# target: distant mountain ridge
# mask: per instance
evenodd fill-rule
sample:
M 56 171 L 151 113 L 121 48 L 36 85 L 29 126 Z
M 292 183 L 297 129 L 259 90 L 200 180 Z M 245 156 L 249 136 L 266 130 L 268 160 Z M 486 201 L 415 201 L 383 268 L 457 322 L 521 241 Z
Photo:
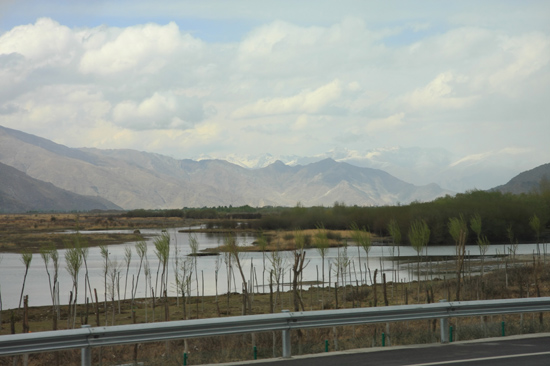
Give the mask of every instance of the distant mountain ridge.
M 125 209 L 146 208 L 166 208 L 241 205 L 261 206 L 272 205 L 294 206 L 298 201 L 307 206 L 320 205 L 331 205 L 336 201 L 350 205 L 386 205 L 416 201 L 427 201 L 452 192 L 441 189 L 438 185 L 432 184 L 417 186 L 405 182 L 379 169 L 364 168 L 328 159 L 305 165 L 290 166 L 277 161 L 260 169 L 249 169 L 221 160 L 178 160 L 162 155 L 131 150 L 103 150 L 91 148 L 70 148 L 42 138 L 0 126 L 0 162 L 12 166 L 34 178 L 49 182 L 60 188 L 82 195 L 102 197 Z
M 229 154 L 222 159 L 244 167 L 252 169 L 262 168 L 278 160 L 288 165 L 305 165 L 330 158 L 338 162 L 345 162 L 360 167 L 380 169 L 400 179 L 420 186 L 426 184 L 435 183 L 445 189 L 458 192 L 463 192 L 473 189 L 490 189 L 510 179 L 523 170 L 521 166 L 525 166 L 525 156 L 522 151 L 514 149 L 507 149 L 468 156 L 455 156 L 450 152 L 442 148 L 398 147 L 379 148 L 360 151 L 344 149 L 331 150 L 325 153 L 313 156 L 282 155 L 276 156 L 271 154 L 249 155 Z M 196 159 L 213 159 L 208 156 L 201 156 Z

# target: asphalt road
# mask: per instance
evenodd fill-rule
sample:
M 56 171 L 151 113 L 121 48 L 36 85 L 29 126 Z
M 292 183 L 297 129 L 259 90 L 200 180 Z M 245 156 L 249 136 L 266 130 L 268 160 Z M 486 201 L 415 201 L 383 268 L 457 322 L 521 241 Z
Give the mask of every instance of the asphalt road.
M 460 342 L 443 345 L 393 347 L 368 349 L 294 357 L 290 359 L 277 359 L 266 361 L 256 361 L 245 364 L 260 366 L 274 366 L 278 365 L 301 366 L 311 365 L 320 366 L 338 365 L 343 366 L 363 366 L 374 365 L 397 366 L 433 366 L 437 365 L 470 366 L 476 365 L 489 366 L 514 366 L 518 365 L 527 366 L 550 366 L 550 334 L 535 336 L 531 335 L 527 336 L 499 338 L 464 342 Z

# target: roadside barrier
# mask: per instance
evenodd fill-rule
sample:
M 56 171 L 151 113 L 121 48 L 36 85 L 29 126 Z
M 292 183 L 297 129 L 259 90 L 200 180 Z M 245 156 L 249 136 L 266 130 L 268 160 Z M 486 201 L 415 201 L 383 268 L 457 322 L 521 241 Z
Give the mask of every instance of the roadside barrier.
M 448 319 L 452 317 L 462 317 L 550 311 L 550 297 L 514 299 L 454 302 L 441 301 L 437 303 L 426 304 L 300 312 L 284 311 L 278 314 L 269 314 L 177 321 L 158 323 L 135 324 L 105 327 L 92 327 L 85 325 L 78 329 L 40 332 L 0 336 L 0 356 L 46 352 L 81 348 L 82 366 L 91 366 L 91 353 L 93 347 L 108 346 L 204 337 L 270 331 L 282 331 L 282 357 L 287 358 L 291 357 L 290 331 L 295 329 L 316 328 L 362 324 L 394 322 L 429 319 L 440 319 L 442 344 L 449 342 Z M 501 331 L 504 336 L 504 323 Z

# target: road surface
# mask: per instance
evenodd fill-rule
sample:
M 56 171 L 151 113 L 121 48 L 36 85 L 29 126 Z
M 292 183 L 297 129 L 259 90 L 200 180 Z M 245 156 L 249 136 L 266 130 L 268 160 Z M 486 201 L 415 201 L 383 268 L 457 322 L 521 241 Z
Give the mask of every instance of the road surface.
M 314 365 L 319 366 L 337 365 L 344 366 L 364 366 L 373 365 L 396 366 L 434 366 L 438 365 L 469 366 L 477 365 L 488 366 L 514 366 L 518 365 L 527 366 L 550 366 L 550 334 L 546 334 L 532 335 L 459 342 L 444 345 L 438 344 L 430 345 L 398 347 L 375 348 L 292 357 L 291 359 L 281 359 L 263 360 L 226 364 L 227 365 L 247 364 L 257 366 L 275 366 L 279 365 L 298 366 Z

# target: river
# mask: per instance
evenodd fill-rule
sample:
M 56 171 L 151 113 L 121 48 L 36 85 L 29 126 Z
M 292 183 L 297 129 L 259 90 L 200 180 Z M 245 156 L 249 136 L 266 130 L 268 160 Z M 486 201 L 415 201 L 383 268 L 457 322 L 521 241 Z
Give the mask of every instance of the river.
M 371 276 L 376 269 L 381 273 L 386 273 L 387 281 L 402 282 L 417 279 L 416 264 L 411 264 L 410 258 L 417 255 L 413 248 L 401 246 L 398 250 L 388 246 L 371 246 L 368 264 L 363 250 L 358 251 L 356 246 L 349 246 L 346 251 L 349 262 L 345 260 L 346 250 L 334 248 L 329 249 L 325 257 L 325 283 L 329 282 L 329 269 L 331 282 L 336 282 L 336 263 L 349 263 L 346 270 L 346 281 L 352 280 L 354 284 L 362 279 L 371 284 L 364 270 L 369 268 Z M 2 253 L 0 265 L 0 289 L 3 309 L 18 308 L 25 269 L 19 254 Z M 228 289 L 226 257 L 222 254 L 218 256 L 205 256 L 197 257 L 199 292 L 209 296 L 216 293 L 215 278 L 218 267 L 218 293 L 226 293 Z M 136 277 L 139 266 L 139 258 L 135 249 L 135 242 L 108 246 L 111 261 L 117 261 L 120 268 L 120 298 L 130 298 L 132 279 Z M 34 254 L 26 280 L 24 294 L 29 296 L 29 306 L 51 305 L 48 277 L 40 254 Z M 248 282 L 253 277 L 255 291 L 266 292 L 273 253 L 254 253 L 241 253 L 241 263 Z M 176 251 L 179 253 L 180 261 L 191 252 L 188 233 L 181 233 L 176 229 L 170 229 L 167 233 L 171 236 L 169 274 L 169 295 L 176 296 L 175 266 Z M 98 247 L 90 247 L 87 259 L 89 277 L 92 289 L 97 289 L 99 301 L 104 299 L 104 278 L 103 274 L 104 262 Z M 315 281 L 322 279 L 322 258 L 316 249 L 306 249 L 306 266 L 303 275 L 303 281 Z M 65 250 L 59 250 L 59 273 L 60 303 L 68 304 L 72 281 L 66 269 L 65 260 Z M 154 252 L 153 236 L 162 234 L 160 230 L 142 230 L 142 234 L 147 235 L 147 257 L 151 270 L 151 277 L 154 287 L 158 264 L 158 260 Z M 217 246 L 223 243 L 223 235 L 200 233 L 195 233 L 199 246 L 199 250 Z M 291 252 L 279 252 L 285 271 L 282 281 L 285 290 L 289 290 L 290 273 L 293 260 Z M 433 258 L 454 255 L 456 249 L 452 246 L 430 246 L 424 253 Z M 499 244 L 490 246 L 486 254 L 488 257 L 510 252 L 512 246 Z M 517 248 L 516 254 L 533 254 L 537 249 L 536 244 L 519 244 Z M 84 281 L 85 269 L 83 265 L 79 277 L 78 302 L 84 303 Z M 126 287 L 126 266 L 124 262 L 126 245 L 132 247 L 132 256 L 128 273 L 128 282 Z M 251 235 L 238 235 L 237 239 L 240 245 L 251 245 L 255 238 Z M 142 268 L 136 297 L 144 297 L 145 288 Z M 231 281 L 231 292 L 241 291 L 238 273 L 234 268 L 236 281 Z M 467 246 L 466 253 L 477 256 L 479 252 L 478 246 Z M 192 295 L 197 294 L 195 277 L 192 283 Z M 392 261 L 390 257 L 399 255 L 399 261 Z M 539 247 L 547 253 L 546 244 Z M 427 269 L 427 262 L 422 266 Z

